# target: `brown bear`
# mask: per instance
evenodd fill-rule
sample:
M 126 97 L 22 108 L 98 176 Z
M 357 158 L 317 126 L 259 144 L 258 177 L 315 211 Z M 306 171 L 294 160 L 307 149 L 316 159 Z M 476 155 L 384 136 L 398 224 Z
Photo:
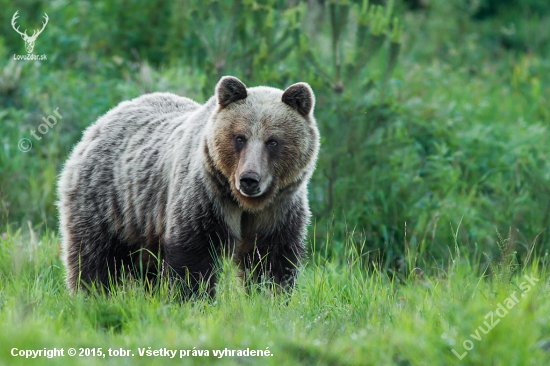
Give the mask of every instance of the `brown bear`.
M 307 185 L 315 167 L 319 146 L 319 134 L 313 114 L 315 97 L 307 83 L 293 84 L 284 91 L 269 87 L 247 88 L 238 78 L 227 76 L 218 81 L 214 96 L 203 105 L 171 93 L 152 93 L 122 103 L 100 118 L 86 130 L 81 141 L 74 148 L 63 169 L 58 185 L 60 227 L 68 287 L 73 292 L 81 287 L 89 288 L 93 283 L 108 290 L 125 273 L 132 273 L 137 267 L 151 275 L 170 268 L 173 276 L 183 280 L 185 292 L 198 294 L 201 282 L 206 284 L 205 290 L 211 294 L 215 280 L 216 257 L 229 256 L 256 281 L 266 281 L 290 290 L 293 286 L 300 261 L 304 253 L 304 239 L 310 214 L 307 198 Z

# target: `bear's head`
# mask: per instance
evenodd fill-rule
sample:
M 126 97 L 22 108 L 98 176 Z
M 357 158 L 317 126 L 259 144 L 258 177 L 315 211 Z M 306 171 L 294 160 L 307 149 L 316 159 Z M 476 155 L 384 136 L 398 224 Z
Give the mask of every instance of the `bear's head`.
M 219 81 L 216 87 L 216 97 L 217 107 L 210 119 L 206 142 L 206 153 L 214 168 L 221 173 L 230 185 L 232 194 L 241 207 L 249 211 L 260 210 L 271 202 L 283 190 L 295 188 L 308 181 L 315 167 L 319 146 L 319 134 L 313 114 L 315 98 L 310 86 L 305 83 L 298 83 L 290 86 L 284 91 L 269 87 L 256 87 L 248 89 L 239 79 L 227 75 Z

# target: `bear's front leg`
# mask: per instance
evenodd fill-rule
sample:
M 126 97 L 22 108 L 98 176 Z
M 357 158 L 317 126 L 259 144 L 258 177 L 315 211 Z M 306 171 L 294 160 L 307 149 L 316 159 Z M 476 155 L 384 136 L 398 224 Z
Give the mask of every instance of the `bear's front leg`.
M 304 250 L 301 245 L 301 241 L 293 241 L 293 245 L 287 245 L 290 241 L 281 242 L 279 238 L 257 238 L 260 243 L 256 245 L 251 252 L 244 254 L 240 260 L 241 267 L 244 271 L 245 279 L 247 286 L 258 284 L 262 284 L 273 285 L 276 292 L 282 290 L 289 293 L 293 289 Z
M 216 247 L 210 244 L 208 240 L 181 240 L 167 239 L 163 244 L 163 255 L 166 266 L 164 270 L 169 276 L 171 288 L 175 286 L 182 291 L 182 298 L 188 298 L 194 295 L 205 293 L 212 297 L 215 295 L 214 289 L 216 281 L 215 274 L 215 253 L 219 252 Z
M 305 251 L 303 240 L 307 221 L 306 209 L 301 209 L 290 210 L 271 232 L 265 233 L 260 229 L 253 233 L 249 232 L 246 236 L 248 250 L 237 258 L 242 270 L 244 270 L 245 280 L 248 286 L 262 283 L 275 285 L 275 291 L 283 290 L 289 292 L 293 289 L 298 271 Z
M 218 214 L 218 210 L 210 200 L 200 177 L 190 181 L 194 184 L 187 183 L 191 188 L 173 195 L 169 205 L 168 218 L 162 244 L 162 257 L 167 266 L 164 266 L 163 272 L 168 273 L 172 289 L 178 284 L 182 291 L 183 299 L 194 295 L 205 293 L 213 297 L 215 293 L 216 275 L 215 271 L 218 261 L 223 254 L 229 252 L 229 244 L 235 241 L 230 235 L 228 227 Z

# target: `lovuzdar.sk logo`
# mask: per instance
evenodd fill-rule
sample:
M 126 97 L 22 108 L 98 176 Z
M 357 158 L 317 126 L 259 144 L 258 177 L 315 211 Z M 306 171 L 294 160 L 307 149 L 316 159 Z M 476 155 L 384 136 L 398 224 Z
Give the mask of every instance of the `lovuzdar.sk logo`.
M 35 55 L 32 53 L 34 49 L 36 40 L 43 31 L 48 23 L 49 19 L 46 13 L 44 15 L 44 20 L 41 30 L 35 29 L 30 37 L 28 34 L 26 28 L 24 32 L 19 31 L 19 26 L 16 26 L 16 22 L 19 16 L 17 10 L 12 17 L 11 24 L 14 30 L 21 36 L 25 43 L 25 47 L 28 55 L 14 55 L 14 60 L 45 60 L 47 59 L 46 55 Z

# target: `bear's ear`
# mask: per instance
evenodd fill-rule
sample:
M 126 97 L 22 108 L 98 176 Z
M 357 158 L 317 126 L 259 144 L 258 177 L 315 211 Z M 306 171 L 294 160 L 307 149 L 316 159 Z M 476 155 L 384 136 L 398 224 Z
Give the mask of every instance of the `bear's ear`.
M 247 93 L 246 86 L 238 79 L 232 76 L 225 76 L 221 78 L 216 87 L 216 94 L 219 105 L 223 108 L 232 103 L 238 100 L 241 100 L 247 98 Z
M 315 98 L 312 89 L 307 83 L 301 82 L 292 85 L 287 88 L 284 92 L 282 97 L 282 101 L 297 111 L 304 116 L 308 116 L 313 109 L 315 102 Z

